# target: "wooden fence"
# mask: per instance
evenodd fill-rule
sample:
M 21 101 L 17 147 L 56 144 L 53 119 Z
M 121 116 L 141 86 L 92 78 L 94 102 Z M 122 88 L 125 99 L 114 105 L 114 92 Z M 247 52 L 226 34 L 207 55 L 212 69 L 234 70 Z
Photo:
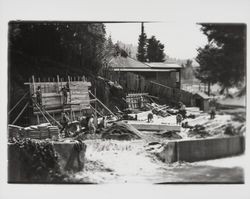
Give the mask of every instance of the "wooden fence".
M 165 103 L 177 103 L 180 101 L 184 103 L 184 104 L 188 106 L 192 106 L 193 102 L 193 94 L 189 92 L 177 88 L 173 88 L 153 81 L 149 81 L 151 82 L 147 82 L 146 88 L 148 93 L 151 95 L 159 97 Z

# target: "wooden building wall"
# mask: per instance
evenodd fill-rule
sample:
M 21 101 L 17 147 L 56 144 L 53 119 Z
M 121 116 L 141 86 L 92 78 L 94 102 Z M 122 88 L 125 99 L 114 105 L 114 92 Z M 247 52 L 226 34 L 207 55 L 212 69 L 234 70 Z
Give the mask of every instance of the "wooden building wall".
M 174 87 L 172 88 L 176 87 L 177 78 L 176 77 L 177 72 L 157 72 L 156 79 L 155 81 L 164 85 L 171 87 Z

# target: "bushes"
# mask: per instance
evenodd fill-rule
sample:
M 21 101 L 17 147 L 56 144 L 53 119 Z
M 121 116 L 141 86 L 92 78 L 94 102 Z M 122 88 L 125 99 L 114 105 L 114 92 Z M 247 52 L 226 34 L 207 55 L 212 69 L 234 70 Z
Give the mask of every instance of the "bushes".
M 19 154 L 20 167 L 22 178 L 23 179 L 28 182 L 61 182 L 65 181 L 68 176 L 64 173 L 62 171 L 58 163 L 58 157 L 51 143 L 47 141 L 39 141 L 28 139 L 21 139 L 19 140 L 13 140 L 11 141 Z

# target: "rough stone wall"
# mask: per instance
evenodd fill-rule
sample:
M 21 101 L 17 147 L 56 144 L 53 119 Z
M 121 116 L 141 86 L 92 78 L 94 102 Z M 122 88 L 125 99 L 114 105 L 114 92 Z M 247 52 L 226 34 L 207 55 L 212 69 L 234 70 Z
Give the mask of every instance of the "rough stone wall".
M 83 148 L 79 153 L 79 159 L 82 164 L 80 169 L 79 167 L 77 159 L 78 158 L 76 153 L 75 152 L 75 142 L 66 143 L 54 142 L 53 144 L 54 148 L 58 155 L 59 164 L 61 167 L 63 171 L 69 170 L 78 171 L 84 167 L 85 157 L 86 148 Z M 17 147 L 14 146 L 14 144 L 8 144 L 8 182 L 11 183 L 32 183 L 24 177 L 23 169 L 26 165 L 25 164 L 21 164 L 20 158 L 20 152 Z

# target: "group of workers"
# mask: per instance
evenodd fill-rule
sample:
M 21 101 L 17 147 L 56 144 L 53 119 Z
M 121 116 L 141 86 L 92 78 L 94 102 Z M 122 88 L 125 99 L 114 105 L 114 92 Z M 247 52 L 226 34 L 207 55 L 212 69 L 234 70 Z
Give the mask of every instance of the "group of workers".
M 94 134 L 98 132 L 96 131 L 102 129 L 106 127 L 106 117 L 102 117 L 98 124 L 97 119 L 94 114 L 90 114 L 92 115 L 90 117 L 86 117 L 78 118 L 80 126 L 83 127 L 84 127 L 85 131 L 91 134 Z M 62 114 L 61 121 L 62 128 L 61 129 L 60 134 L 63 134 L 64 132 L 65 137 L 69 137 L 70 135 L 69 131 L 71 122 L 67 114 L 68 113 L 63 112 Z
M 176 115 L 176 123 L 177 125 L 181 125 L 182 121 L 186 118 L 187 118 L 186 111 L 186 106 L 181 102 L 178 103 L 178 108 L 179 110 L 177 114 Z M 214 104 L 210 106 L 210 110 L 209 115 L 210 113 L 210 119 L 214 119 L 216 114 L 216 107 Z M 147 122 L 150 123 L 153 121 L 153 114 L 151 113 L 149 113 L 147 117 Z

